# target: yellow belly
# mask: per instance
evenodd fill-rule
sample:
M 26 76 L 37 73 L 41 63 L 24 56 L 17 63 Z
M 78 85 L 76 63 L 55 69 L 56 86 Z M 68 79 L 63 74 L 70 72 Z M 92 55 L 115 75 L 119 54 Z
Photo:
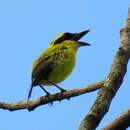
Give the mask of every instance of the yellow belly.
M 60 59 L 58 62 L 59 62 L 57 66 L 57 67 L 54 68 L 52 72 L 50 72 L 47 76 L 48 80 L 56 84 L 61 82 L 63 81 L 70 75 L 74 68 L 75 64 L 75 54 L 70 54 L 72 55 L 68 55 L 70 56 L 66 58 L 65 57 Z M 43 80 L 39 83 L 43 85 L 51 86 L 52 84 L 49 83 L 44 80 Z

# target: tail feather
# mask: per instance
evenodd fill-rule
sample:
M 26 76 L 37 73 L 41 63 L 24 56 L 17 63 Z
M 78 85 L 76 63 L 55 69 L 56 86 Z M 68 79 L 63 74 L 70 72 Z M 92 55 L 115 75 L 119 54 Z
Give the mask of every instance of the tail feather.
M 32 83 L 31 85 L 28 96 L 27 101 L 29 101 L 29 99 L 30 99 L 33 87 Z

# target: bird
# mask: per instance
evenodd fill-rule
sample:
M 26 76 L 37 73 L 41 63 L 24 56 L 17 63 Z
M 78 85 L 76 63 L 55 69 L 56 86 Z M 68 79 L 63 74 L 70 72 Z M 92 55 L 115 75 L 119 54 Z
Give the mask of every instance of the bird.
M 35 61 L 32 66 L 31 82 L 31 86 L 28 94 L 27 101 L 29 101 L 34 86 L 40 86 L 40 87 L 46 94 L 46 96 L 49 96 L 51 94 L 43 87 L 46 86 L 54 86 L 59 89 L 62 93 L 65 91 L 67 91 L 58 85 L 57 84 L 63 81 L 70 75 L 73 70 L 75 66 L 76 60 L 76 54 L 79 47 L 84 46 L 89 46 L 90 44 L 86 42 L 83 42 L 79 41 L 83 36 L 89 32 L 89 30 L 86 30 L 79 33 L 73 33 L 65 32 L 57 36 L 51 43 L 48 49 L 43 52 Z

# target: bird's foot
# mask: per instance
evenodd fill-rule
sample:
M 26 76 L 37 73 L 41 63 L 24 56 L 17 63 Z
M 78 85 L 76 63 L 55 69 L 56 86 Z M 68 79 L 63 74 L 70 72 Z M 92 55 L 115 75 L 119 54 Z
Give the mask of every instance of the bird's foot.
M 62 88 L 61 90 L 60 88 L 61 92 L 62 93 L 66 91 L 68 91 Z
M 53 105 L 53 101 L 50 101 L 49 97 L 51 94 L 48 92 L 45 97 L 46 99 L 47 100 L 51 102 L 49 102 L 49 106 L 52 106 Z

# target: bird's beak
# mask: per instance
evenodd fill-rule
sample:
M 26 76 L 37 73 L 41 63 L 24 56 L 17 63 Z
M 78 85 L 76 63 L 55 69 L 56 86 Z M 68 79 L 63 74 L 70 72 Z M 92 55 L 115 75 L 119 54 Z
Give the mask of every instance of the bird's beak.
M 89 30 L 85 30 L 85 31 L 79 33 L 75 33 L 71 40 L 73 41 L 77 41 L 83 37 L 83 36 L 89 32 Z
M 89 43 L 81 42 L 77 41 L 77 42 L 79 45 L 80 46 L 90 46 L 90 44 Z

